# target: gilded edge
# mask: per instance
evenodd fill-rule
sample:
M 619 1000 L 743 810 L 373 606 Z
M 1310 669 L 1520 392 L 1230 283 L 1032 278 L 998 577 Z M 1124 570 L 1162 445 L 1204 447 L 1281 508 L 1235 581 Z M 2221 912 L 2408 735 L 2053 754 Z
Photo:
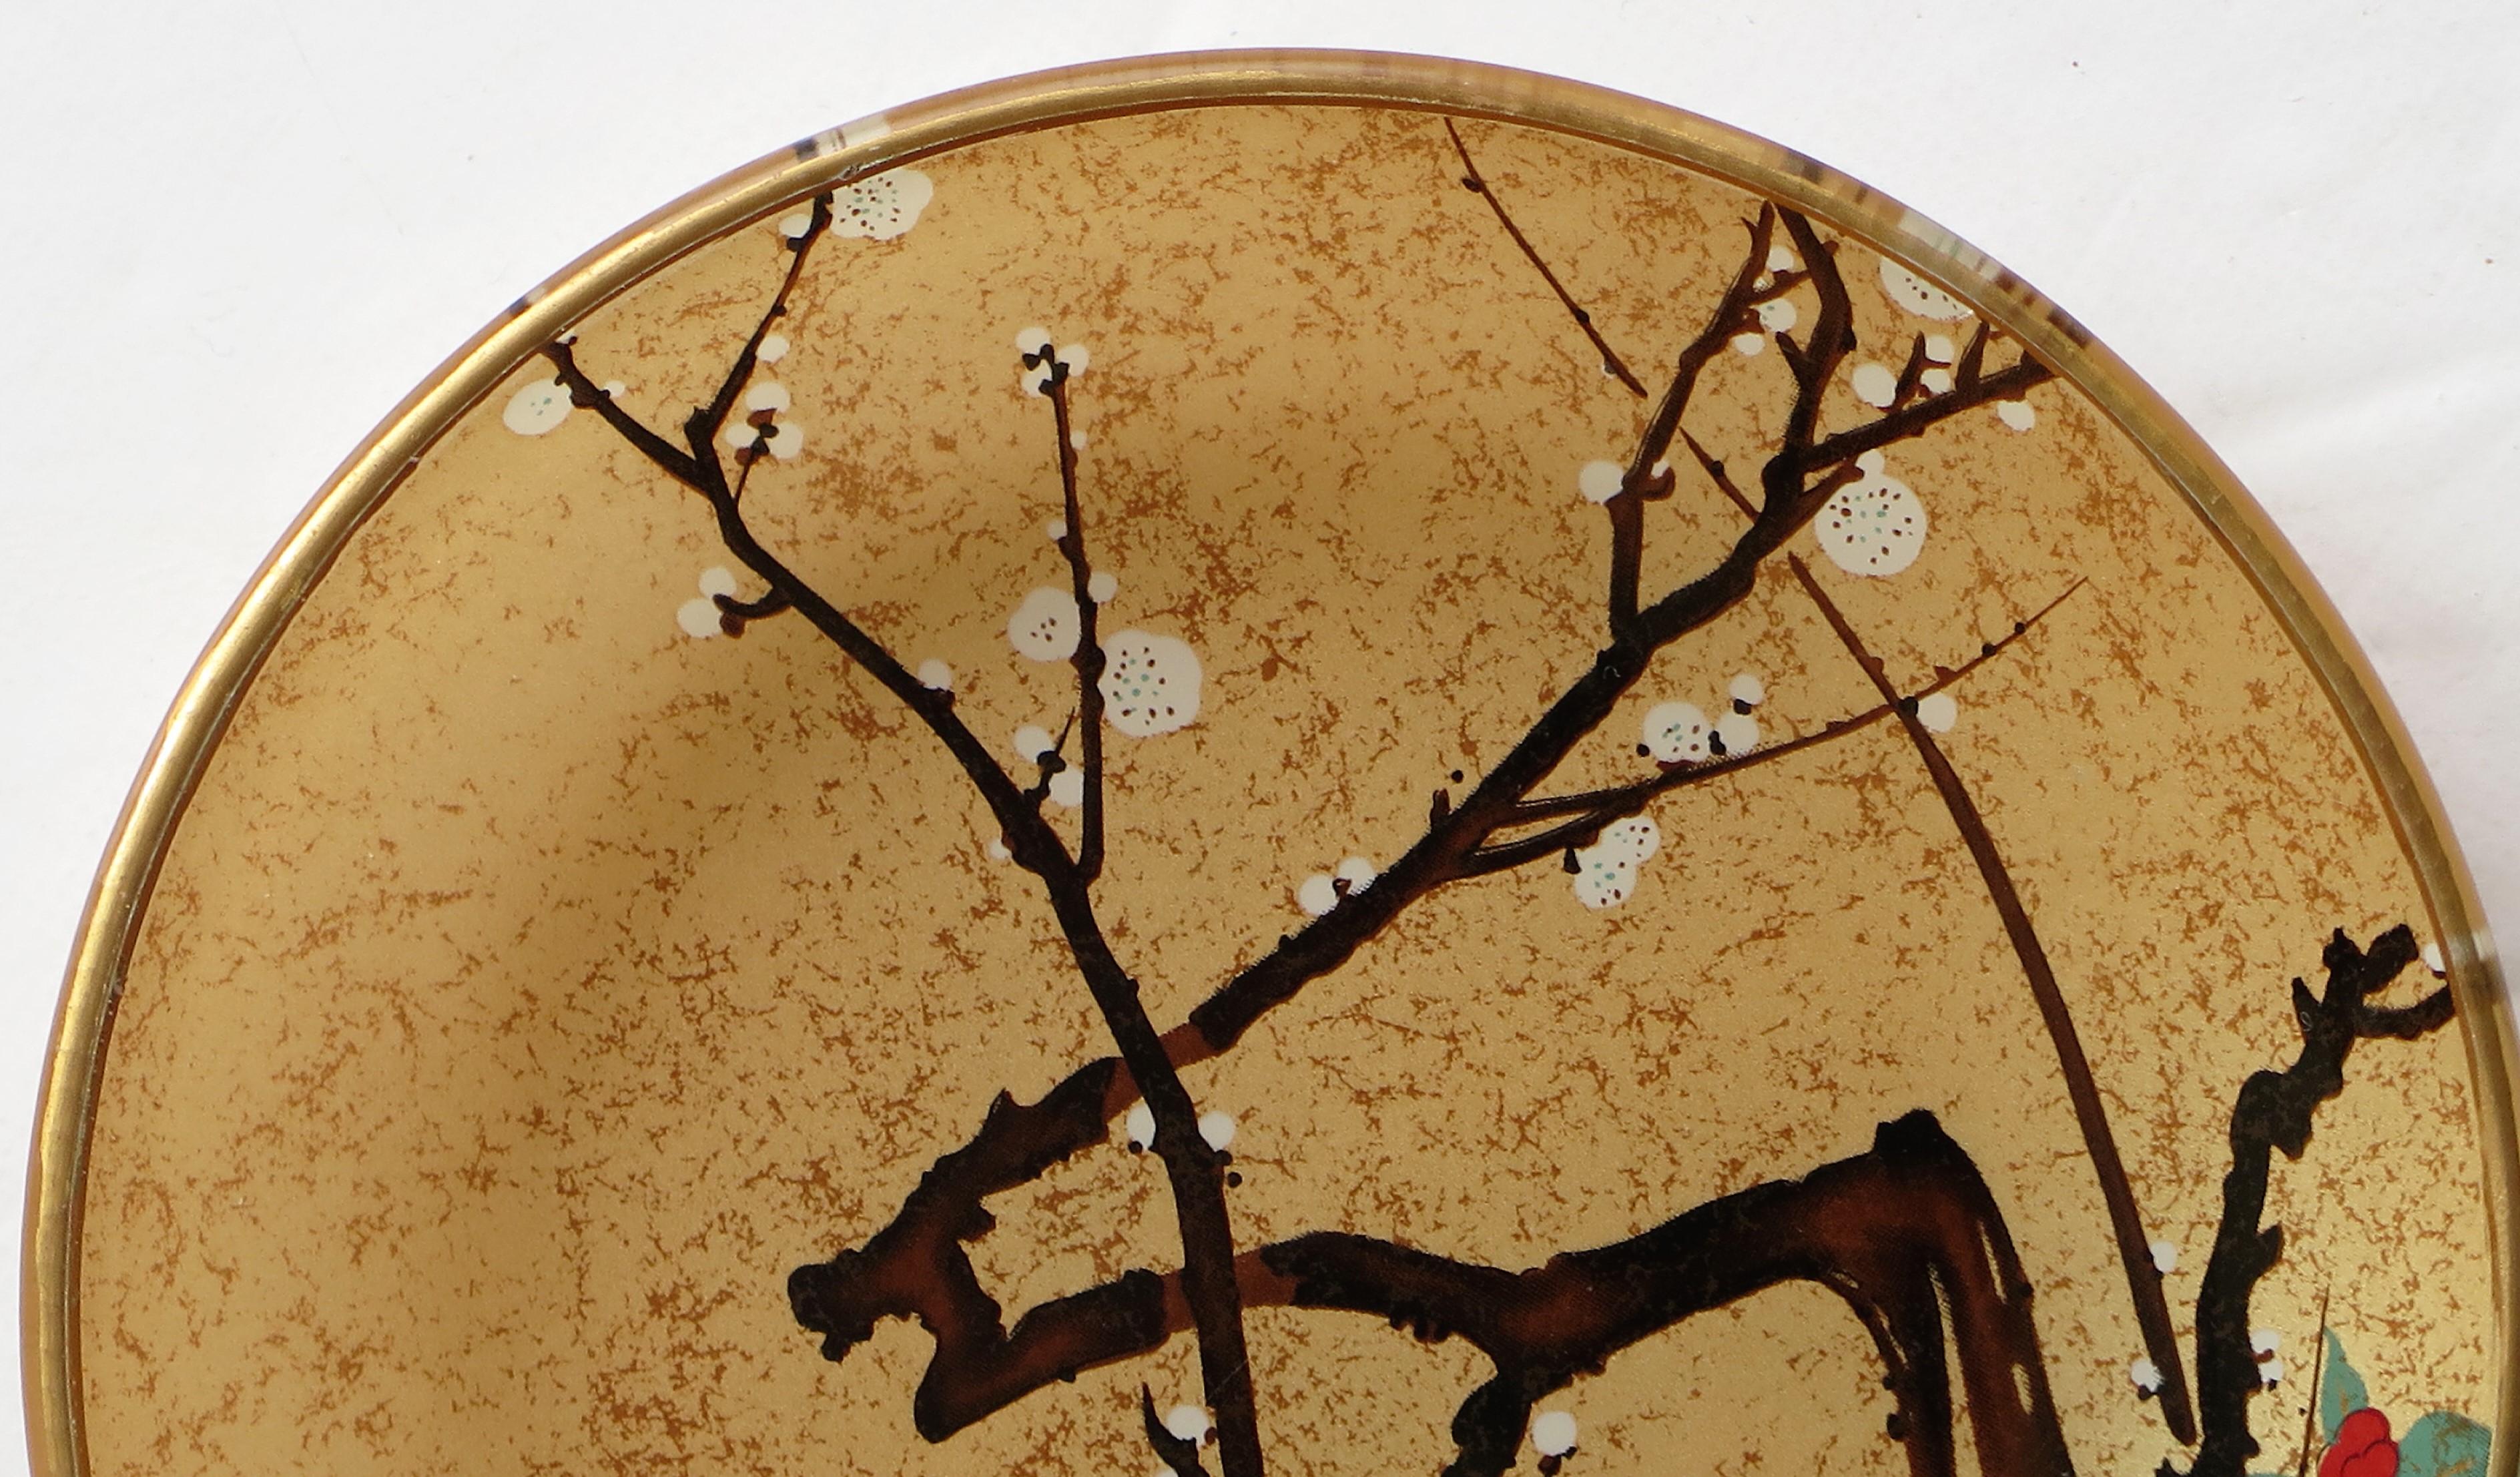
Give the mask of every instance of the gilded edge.
M 2061 310 L 1950 232 L 1862 184 L 1769 141 L 1644 99 L 1540 74 L 1459 61 L 1356 51 L 1228 51 L 1140 58 L 1042 72 L 944 95 L 818 134 L 687 194 L 568 265 L 459 349 L 350 455 L 268 557 L 179 692 L 130 792 L 86 905 L 56 1017 L 30 1149 L 22 1273 L 22 1359 L 30 1462 L 35 1477 L 84 1477 L 88 1470 L 79 1397 L 77 1246 L 96 1091 L 132 941 L 175 827 L 235 705 L 302 601 L 358 528 L 446 428 L 553 336 L 677 257 L 836 183 L 1007 133 L 1149 111 L 1256 102 L 1372 105 L 1436 111 L 1552 129 L 1705 171 L 1790 204 L 1878 248 L 1912 261 L 2034 350 L 2120 424 L 2198 511 L 2269 603 L 2344 719 L 2415 870 L 2448 962 L 2482 1114 L 2502 1370 L 2494 1428 L 2520 1431 L 2520 1383 L 2511 1349 L 2520 1279 L 2514 1256 L 2514 1184 L 2520 1177 L 2512 1090 L 2515 1051 L 2511 1009 L 2478 900 L 2435 794 L 2371 669 L 2305 567 L 2225 465 L 2161 398 Z M 2514 1477 L 2520 1443 L 2497 1442 L 2488 1477 Z

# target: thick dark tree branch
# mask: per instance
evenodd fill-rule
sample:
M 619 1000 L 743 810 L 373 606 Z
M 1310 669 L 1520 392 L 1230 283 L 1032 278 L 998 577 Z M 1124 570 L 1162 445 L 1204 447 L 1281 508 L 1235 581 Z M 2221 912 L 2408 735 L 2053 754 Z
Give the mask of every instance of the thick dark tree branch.
M 2195 1418 L 2159 1272 L 2152 1262 L 2148 1237 L 2072 1015 L 2028 914 L 1990 831 L 1960 778 L 1918 716 L 1915 700 L 1898 694 L 1880 659 L 1872 655 L 1822 587 L 1797 556 L 1787 556 L 1790 569 L 1854 659 L 1895 711 L 1981 874 L 2050 1038 L 2080 1132 L 2101 1189 L 2147 1354 L 2162 1373 L 2160 1396 L 2166 1424 L 2182 1444 L 2196 1441 Z
M 2344 1063 L 2358 1042 L 2376 1039 L 2414 1040 L 2441 1028 L 2454 1016 L 2453 998 L 2446 985 L 2409 1007 L 2391 1008 L 2369 1005 L 2419 956 L 2413 932 L 2402 923 L 2374 937 L 2366 954 L 2340 928 L 2323 949 L 2326 988 L 2315 997 L 2300 978 L 2292 980 L 2292 1002 L 2303 1044 L 2291 1067 L 2255 1072 L 2242 1084 L 2231 1112 L 2228 1136 L 2233 1160 L 2223 1185 L 2223 1212 L 2198 1295 L 2196 1324 L 2197 1383 L 2205 1434 L 2194 1462 L 2183 1477 L 2241 1477 L 2260 1449 L 2249 1428 L 2248 1403 L 2263 1388 L 2250 1335 L 2250 1303 L 2256 1284 L 2277 1261 L 2285 1244 L 2281 1226 L 2261 1227 L 2274 1150 L 2297 1161 L 2309 1145 L 2317 1107 L 2342 1092 Z M 2161 1477 L 2183 1476 L 2164 1461 Z
M 1509 1467 L 1535 1403 L 1578 1375 L 1600 1370 L 1616 1354 L 1695 1315 L 1787 1281 L 1813 1280 L 1843 1298 L 1873 1337 L 1900 1411 L 1893 1432 L 1906 1443 L 1913 1477 L 1949 1477 L 1954 1469 L 1952 1383 L 1944 1350 L 1957 1350 L 1981 1469 L 2010 1477 L 2060 1477 L 2070 1470 L 2032 1317 L 2030 1289 L 2000 1211 L 1966 1154 L 1926 1112 L 1882 1125 L 1870 1149 L 1795 1181 L 1771 1182 L 1717 1199 L 1621 1242 L 1552 1257 L 1520 1273 L 1461 1262 L 1366 1236 L 1324 1231 L 1274 1244 L 1238 1260 L 1245 1306 L 1286 1306 L 1372 1314 L 1429 1343 L 1458 1335 L 1483 1351 L 1497 1371 L 1465 1400 L 1455 1419 L 1455 1477 L 1500 1473 Z M 989 1354 L 986 1383 L 960 1384 L 972 1361 L 959 1345 L 951 1374 L 943 1343 L 923 1386 L 965 1425 L 1082 1368 L 1148 1352 L 1186 1325 L 1169 1279 L 1143 1272 L 1034 1310 Z
M 1478 171 L 1455 122 L 1449 116 L 1442 121 L 1463 166 L 1462 186 L 1483 199 L 1504 228 L 1589 338 L 1600 357 L 1603 369 L 1640 396 L 1646 394 L 1643 386 L 1594 327 L 1590 314 L 1578 304 L 1514 221 L 1484 177 Z

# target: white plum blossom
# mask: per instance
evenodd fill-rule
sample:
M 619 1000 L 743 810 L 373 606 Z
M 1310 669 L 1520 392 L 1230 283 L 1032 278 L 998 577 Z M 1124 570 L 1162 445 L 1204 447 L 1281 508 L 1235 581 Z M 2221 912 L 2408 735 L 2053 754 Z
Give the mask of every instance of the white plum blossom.
M 1211 1150 L 1222 1152 L 1233 1142 L 1238 1125 L 1233 1115 L 1220 1111 L 1210 1111 L 1197 1118 L 1197 1128 L 1201 1138 Z
M 1633 865 L 1641 865 L 1658 853 L 1660 844 L 1659 828 L 1649 817 L 1636 816 L 1622 819 L 1604 828 L 1595 847 L 1612 856 L 1622 857 Z
M 1088 583 L 1088 595 L 1098 605 L 1106 604 L 1112 600 L 1118 589 L 1118 582 L 1115 575 L 1106 570 L 1097 570 L 1090 577 Z
M 1949 732 L 1957 723 L 1958 709 L 1956 700 L 1949 692 L 1934 692 L 1917 699 L 1915 713 L 1920 725 L 1930 732 L 1938 734 Z M 2168 1242 L 2154 1242 L 2157 1258 L 2161 1248 L 2170 1246 Z M 2175 1262 L 2176 1247 L 2170 1247 Z M 2164 1267 L 2165 1272 L 2172 1269 Z
M 1931 364 L 1946 365 L 1955 362 L 1957 352 L 1954 339 L 1948 336 L 1938 334 L 1925 336 L 1924 356 Z
M 1772 242 L 1764 264 L 1770 273 L 1779 273 L 1795 270 L 1802 263 L 1789 243 L 1781 240 Z
M 1579 870 L 1573 883 L 1576 896 L 1588 909 L 1599 910 L 1617 906 L 1625 901 L 1634 889 L 1637 870 L 1634 866 L 1578 851 Z
M 1031 590 L 1009 618 L 1008 636 L 1016 652 L 1035 661 L 1063 661 L 1074 655 L 1079 640 L 1079 618 L 1072 592 L 1045 587 Z
M 775 364 L 785 357 L 791 345 L 788 339 L 784 335 L 773 333 L 764 336 L 756 348 L 756 361 L 765 364 Z
M 1047 330 L 1036 325 L 1024 328 L 1014 336 L 1019 355 L 1019 383 L 1027 394 L 1039 396 L 1046 393 L 1056 379 L 1071 379 L 1085 371 L 1091 363 L 1090 351 L 1085 344 L 1070 344 L 1054 350 L 1052 337 Z
M 1054 543 L 1065 537 L 1067 529 L 1064 518 L 1053 518 L 1044 525 L 1045 536 Z
M 2162 1386 L 2163 1381 L 2160 1369 L 2149 1357 L 2137 1357 L 2129 1365 L 2130 1378 L 2139 1392 L 2147 1394 L 2157 1394 Z
M 1194 650 L 1180 639 L 1126 629 L 1113 635 L 1104 646 L 1106 664 L 1098 686 L 1105 704 L 1105 715 L 1114 727 L 1131 737 L 1146 738 L 1173 732 L 1196 720 L 1200 705 L 1202 670 Z M 1065 642 L 1072 652 L 1076 639 L 1071 631 Z
M 1128 1146 L 1133 1151 L 1143 1150 L 1152 1144 L 1155 1132 L 1155 1121 L 1150 1107 L 1141 1099 L 1132 1105 L 1125 1116 L 1124 1131 Z
M 1875 362 L 1866 362 L 1855 367 L 1851 376 L 1851 387 L 1859 399 L 1875 408 L 1887 408 L 1896 396 L 1898 378 L 1888 367 Z
M 1764 683 L 1755 673 L 1737 673 L 1728 685 L 1726 701 L 1718 705 L 1720 716 L 1712 720 L 1698 705 L 1683 701 L 1661 702 L 1647 711 L 1642 725 L 1640 751 L 1663 765 L 1693 763 L 1749 751 L 1759 743 L 1762 729 L 1751 711 L 1765 698 Z
M 1529 1436 L 1534 1449 L 1546 1457 L 1563 1457 L 1576 1450 L 1578 1430 L 1577 1421 L 1571 1413 L 1561 1410 L 1550 1410 L 1538 1413 L 1531 1422 Z
M 1641 742 L 1650 757 L 1662 764 L 1702 762 L 1711 752 L 1707 737 L 1714 731 L 1704 712 L 1693 704 L 1676 701 L 1660 703 L 1649 709 L 1642 720 Z
M 1342 898 L 1366 890 L 1379 873 L 1370 859 L 1360 856 L 1351 856 L 1342 860 L 1331 873 L 1310 874 L 1300 883 L 1296 892 L 1297 905 L 1310 917 L 1322 917 L 1334 909 Z
M 1038 725 L 1027 724 L 1016 728 L 1012 738 L 1012 745 L 1018 756 L 1028 763 L 1037 763 L 1055 747 L 1055 740 L 1046 729 Z
M 1996 405 L 1996 414 L 2004 425 L 2018 432 L 2025 432 L 2033 428 L 2036 424 L 2036 412 L 2026 399 L 1999 400 Z
M 790 460 L 800 454 L 804 443 L 802 428 L 793 422 L 776 419 L 789 409 L 792 400 L 788 389 L 776 381 L 758 380 L 747 387 L 744 399 L 746 416 L 729 421 L 722 432 L 722 439 L 742 455 L 759 447 L 780 460 Z
M 2447 975 L 2446 962 L 2442 948 L 2438 940 L 2424 944 L 2420 953 L 2421 961 L 2427 969 L 2438 977 Z
M 1746 333 L 1732 336 L 1729 341 L 1732 347 L 1737 352 L 1745 356 L 1756 356 L 1764 349 L 1767 340 L 1763 335 L 1755 333 Z
M 1573 884 L 1576 897 L 1588 908 L 1598 910 L 1619 906 L 1634 890 L 1637 869 L 1632 865 L 1613 861 L 1578 851 L 1579 870 Z
M 2252 1329 L 2251 1347 L 2257 1365 L 2260 1379 L 2264 1387 L 2272 1388 L 2281 1382 L 2285 1367 L 2277 1356 L 2280 1346 L 2280 1335 L 2278 1330 L 2268 1328 Z
M 792 460 L 800 454 L 804 444 L 802 428 L 795 422 L 778 421 L 759 425 L 754 437 L 746 438 L 744 445 L 749 446 L 756 443 L 774 458 L 784 461 Z
M 1755 311 L 1762 328 L 1770 334 L 1788 332 L 1798 324 L 1798 312 L 1791 300 L 1777 298 L 1760 303 Z
M 1920 373 L 1918 382 L 1921 388 L 1929 394 L 1937 395 L 1947 393 L 1954 388 L 1955 380 L 1953 370 L 1937 366 L 1925 369 Z
M 1186 1404 L 1174 1407 L 1163 1417 L 1164 1428 L 1178 1440 L 1204 1443 L 1210 1432 L 1211 1424 L 1208 1414 L 1202 1408 Z
M 1882 257 L 1879 268 L 1880 282 L 1894 304 L 1910 314 L 1937 321 L 1950 321 L 1967 317 L 1968 309 L 1958 299 L 1899 265 L 1887 257 Z
M 2162 1275 L 2167 1276 L 2176 1272 L 2179 1262 L 2179 1249 L 2176 1243 L 2165 1239 L 2154 1239 L 2149 1242 L 2148 1251 L 2155 1270 Z M 1922 705 L 1920 701 L 1920 717 Z
M 951 667 L 941 659 L 929 658 L 922 663 L 915 672 L 916 679 L 924 687 L 936 691 L 949 692 L 953 691 L 954 679 Z
M 1594 845 L 1574 851 L 1577 870 L 1573 883 L 1575 895 L 1587 907 L 1596 910 L 1618 906 L 1633 893 L 1639 869 L 1659 851 L 1659 829 L 1648 817 L 1630 817 L 1605 828 Z
M 521 435 L 538 436 L 555 428 L 566 419 L 572 408 L 570 392 L 559 380 L 529 381 L 512 396 L 502 414 L 502 423 L 511 430 Z
M 880 240 L 894 239 L 909 231 L 934 196 L 933 179 L 916 168 L 897 168 L 843 186 L 833 192 L 832 233 L 836 236 Z
M 1911 487 L 1885 474 L 1882 455 L 1875 450 L 1857 458 L 1861 478 L 1835 492 L 1813 522 L 1814 533 L 1830 560 L 1849 573 L 1872 576 L 1897 575 L 1914 562 L 1929 528 L 1925 511 Z
M 1063 807 L 1074 808 L 1081 806 L 1084 798 L 1084 776 L 1081 770 L 1067 767 L 1051 777 L 1047 791 L 1048 799 Z
M 1598 504 L 1605 503 L 1620 492 L 1624 479 L 1624 470 L 1617 463 L 1598 460 L 1586 464 L 1580 471 L 1578 479 L 1579 490 L 1586 501 Z
M 700 593 L 698 598 L 683 603 L 677 609 L 677 623 L 686 634 L 696 639 L 704 639 L 723 634 L 722 613 L 713 597 L 734 597 L 739 589 L 734 574 L 723 566 L 711 566 L 699 575 L 698 585 Z
M 986 853 L 992 860 L 1003 862 L 1012 859 L 1012 854 L 1002 835 L 992 835 L 985 844 L 984 849 Z

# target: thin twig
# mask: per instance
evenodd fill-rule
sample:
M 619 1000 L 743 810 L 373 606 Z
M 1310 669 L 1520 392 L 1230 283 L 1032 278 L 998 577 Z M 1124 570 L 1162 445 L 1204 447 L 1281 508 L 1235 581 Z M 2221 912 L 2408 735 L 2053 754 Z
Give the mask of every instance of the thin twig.
M 1514 221 L 1486 179 L 1478 171 L 1457 126 L 1448 116 L 1443 123 L 1463 165 L 1462 185 L 1485 201 L 1499 221 L 1589 338 L 1600 356 L 1603 368 L 1641 398 L 1646 393 L 1642 384 L 1616 354 L 1596 328 L 1588 311 L 1578 304 Z
M 1103 696 L 1100 686 L 1107 658 L 1099 639 L 1099 604 L 1091 593 L 1092 567 L 1086 549 L 1078 487 L 1078 460 L 1073 440 L 1067 365 L 1052 357 L 1047 367 L 1050 381 L 1045 391 L 1053 406 L 1058 470 L 1062 490 L 1063 529 L 1058 545 L 1068 565 L 1078 616 L 1078 640 L 1072 659 L 1078 683 L 1083 783 L 1081 837 L 1077 855 L 1077 872 L 1088 884 L 1098 879 L 1102 869 L 1104 826 Z M 1055 353 L 1045 344 L 1043 355 Z
M 2314 1347 L 2314 1359 L 2305 1409 L 2301 1442 L 2295 1477 L 2307 1477 L 2314 1450 L 2314 1439 L 2317 1432 L 2321 1383 L 2324 1371 L 2324 1353 L 2328 1336 L 2328 1319 L 2330 1288 L 2322 1288 L 2318 1326 Z

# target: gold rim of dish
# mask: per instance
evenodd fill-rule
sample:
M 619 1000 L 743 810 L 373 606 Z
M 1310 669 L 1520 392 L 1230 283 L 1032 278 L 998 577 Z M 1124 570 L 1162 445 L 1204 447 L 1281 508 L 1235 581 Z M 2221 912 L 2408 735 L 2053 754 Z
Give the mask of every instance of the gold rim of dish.
M 1001 135 L 1135 112 L 1239 104 L 1376 105 L 1488 118 L 1562 132 L 1709 173 L 1778 201 L 1918 267 L 2072 381 L 2135 439 L 2243 567 L 2341 714 L 2417 873 L 2463 1026 L 2484 1148 L 2501 1373 L 2495 1393 L 2492 1477 L 2513 1477 L 2520 1403 L 2507 1344 L 2520 1296 L 2511 1228 L 2520 1147 L 2513 1131 L 2513 1020 L 2476 894 L 2431 786 L 2371 668 L 2301 562 L 2228 469 L 2149 387 L 2061 310 L 1956 236 L 1863 184 L 1767 140 L 1663 105 L 1582 83 L 1482 64 L 1361 51 L 1227 51 L 1157 56 L 1046 71 L 944 95 L 819 134 L 689 193 L 570 264 L 461 348 L 412 392 L 337 470 L 265 561 L 185 682 L 135 781 L 87 902 L 55 1021 L 30 1151 L 22 1274 L 22 1372 L 31 1468 L 36 1477 L 84 1477 L 88 1470 L 80 1394 L 77 1270 L 86 1158 L 101 1072 L 131 946 L 175 828 L 233 710 L 298 606 L 357 530 L 445 430 L 554 336 L 662 267 L 730 232 L 842 181 Z

